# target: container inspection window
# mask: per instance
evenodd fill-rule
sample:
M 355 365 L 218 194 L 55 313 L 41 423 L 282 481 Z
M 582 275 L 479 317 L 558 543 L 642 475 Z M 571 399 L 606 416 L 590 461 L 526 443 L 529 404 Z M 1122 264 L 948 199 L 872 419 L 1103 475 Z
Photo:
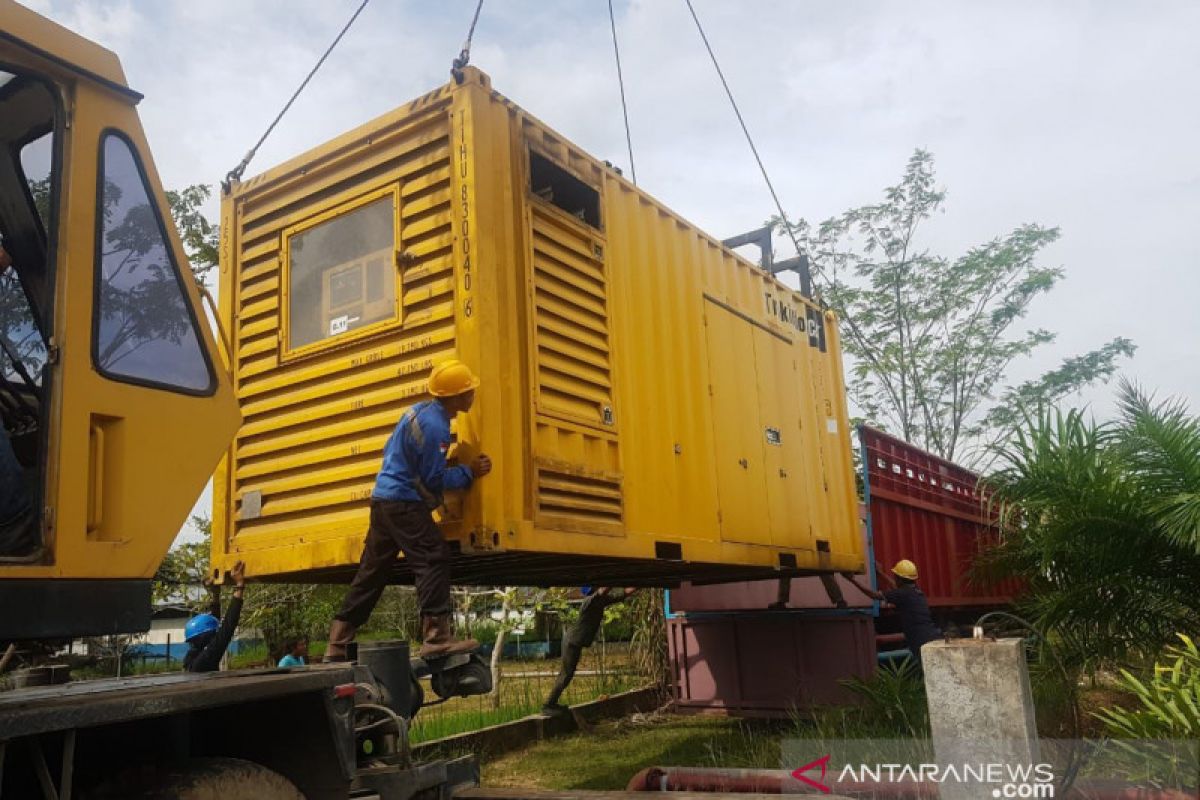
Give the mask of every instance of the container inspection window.
M 398 189 L 390 186 L 320 214 L 284 231 L 286 353 L 295 354 L 366 336 L 399 322 L 398 273 L 394 261 L 398 246 Z

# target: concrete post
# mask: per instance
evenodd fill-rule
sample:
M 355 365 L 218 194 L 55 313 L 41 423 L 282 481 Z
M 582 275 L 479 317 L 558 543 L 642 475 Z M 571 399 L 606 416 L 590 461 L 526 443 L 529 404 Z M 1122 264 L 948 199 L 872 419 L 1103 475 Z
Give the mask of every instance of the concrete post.
M 1034 705 L 1022 639 L 961 639 L 926 644 L 921 650 L 936 763 L 943 765 L 1038 764 L 1039 756 Z M 984 780 L 965 779 L 961 782 L 945 781 L 939 787 L 940 800 L 978 800 L 994 796 L 997 784 Z

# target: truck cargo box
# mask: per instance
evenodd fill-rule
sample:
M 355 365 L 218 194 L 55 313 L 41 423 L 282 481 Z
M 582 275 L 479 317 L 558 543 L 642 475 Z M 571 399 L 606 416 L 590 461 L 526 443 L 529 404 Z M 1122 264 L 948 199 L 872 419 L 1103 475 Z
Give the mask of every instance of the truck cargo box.
M 942 610 L 999 608 L 1010 604 L 1023 588 L 1019 580 L 1009 578 L 991 584 L 975 578 L 974 569 L 979 554 L 1000 542 L 1000 532 L 986 498 L 979 490 L 980 474 L 863 424 L 859 429 L 862 456 L 864 486 L 868 501 L 874 557 L 888 569 L 902 558 L 914 561 L 919 568 L 919 584 L 931 607 Z
M 487 75 L 468 68 L 463 81 L 443 87 L 223 193 L 220 312 L 229 337 L 243 424 L 215 479 L 214 568 L 245 560 L 248 575 L 283 580 L 348 580 L 357 565 L 368 521 L 368 502 L 385 443 L 403 410 L 424 397 L 430 367 L 449 356 L 466 361 L 483 379 L 474 409 L 456 420 L 455 457 L 466 460 L 482 449 L 494 459 L 495 471 L 467 492 L 449 496 L 439 520 L 455 551 L 454 580 L 459 583 L 552 585 L 581 582 L 667 585 L 680 579 L 727 580 L 863 568 L 836 318 L 665 207 L 492 89 Z M 410 580 L 401 558 L 394 579 Z

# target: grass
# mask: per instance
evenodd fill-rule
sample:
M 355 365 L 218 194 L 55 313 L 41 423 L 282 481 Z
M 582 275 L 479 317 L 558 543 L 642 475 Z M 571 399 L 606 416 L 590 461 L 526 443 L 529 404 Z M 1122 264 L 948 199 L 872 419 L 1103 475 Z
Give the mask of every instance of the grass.
M 753 720 L 664 714 L 638 715 L 625 720 L 602 724 L 580 734 L 541 742 L 517 752 L 483 761 L 483 784 L 490 786 L 519 786 L 555 790 L 622 790 L 633 773 L 647 766 L 673 766 L 780 769 L 783 765 L 783 740 L 800 739 L 828 742 L 843 739 L 922 739 L 928 736 L 923 688 L 910 669 L 900 671 L 880 670 L 869 680 L 848 683 L 861 698 L 858 705 L 818 709 L 783 721 Z
M 579 734 L 543 741 L 514 752 L 491 758 L 482 753 L 482 785 L 554 790 L 621 790 L 636 772 L 648 766 L 664 766 L 777 769 L 788 766 L 782 763 L 784 740 L 809 739 L 817 753 L 828 742 L 850 739 L 918 742 L 929 735 L 923 690 L 913 676 L 881 670 L 871 680 L 850 682 L 861 700 L 858 705 L 824 708 L 784 721 L 752 720 L 658 713 L 603 723 Z M 1110 684 L 1081 691 L 1084 712 L 1099 706 L 1130 705 L 1131 696 Z M 1085 735 L 1096 736 L 1100 731 L 1084 730 Z
M 410 731 L 410 741 L 415 744 L 515 720 L 539 712 L 554 682 L 560 662 L 556 659 L 529 659 L 502 660 L 500 704 L 495 708 L 491 696 L 460 698 L 422 709 Z M 645 686 L 646 681 L 632 671 L 627 643 L 607 643 L 602 653 L 599 645 L 586 651 L 579 667 L 579 672 L 561 701 L 573 705 Z M 230 656 L 230 669 L 262 668 L 269 662 L 266 644 L 260 642 L 246 645 Z M 143 664 L 137 659 L 125 664 L 123 675 L 136 675 L 182 670 L 182 658 L 175 658 L 169 665 L 163 660 L 148 660 Z M 74 670 L 75 679 L 111 677 L 114 669 L 112 661 Z M 309 641 L 309 663 L 319 662 L 327 645 L 324 641 Z M 426 680 L 423 685 L 426 703 L 437 699 Z M 365 635 L 361 640 L 394 638 L 394 634 L 382 633 Z
M 748 768 L 781 768 L 780 740 L 795 733 L 793 724 L 717 717 L 653 714 L 599 724 L 586 732 L 538 743 L 528 748 L 483 762 L 482 785 L 493 787 L 514 786 L 552 790 L 623 790 L 629 779 L 642 768 L 658 765 Z
M 522 718 L 539 711 L 553 685 L 559 664 L 558 660 L 515 660 L 501 662 L 500 708 L 493 708 L 493 699 L 489 696 L 455 698 L 445 703 L 423 709 L 410 729 L 410 741 L 415 744 Z M 628 670 L 627 658 L 616 656 L 610 647 L 605 659 L 605 672 L 599 673 L 599 654 L 586 651 L 579 668 L 580 672 L 595 672 L 600 674 L 577 674 L 561 700 L 565 704 L 574 705 L 637 688 L 645 684 L 646 680 Z M 424 687 L 426 703 L 436 699 L 425 682 Z

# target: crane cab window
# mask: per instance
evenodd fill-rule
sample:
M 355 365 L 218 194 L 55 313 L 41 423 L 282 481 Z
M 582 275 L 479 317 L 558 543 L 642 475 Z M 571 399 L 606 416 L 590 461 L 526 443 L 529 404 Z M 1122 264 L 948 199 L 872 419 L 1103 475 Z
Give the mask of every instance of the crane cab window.
M 288 352 L 304 351 L 321 345 L 365 335 L 398 321 L 396 254 L 397 248 L 397 197 L 394 187 L 359 199 L 306 221 L 284 232 L 287 297 L 286 339 Z
M 212 369 L 198 334 L 196 320 L 187 301 L 178 264 L 167 241 L 163 219 L 148 190 L 144 172 L 130 143 L 121 135 L 111 131 L 102 136 L 98 206 L 96 306 L 93 359 L 97 369 L 109 378 L 195 394 L 210 394 L 214 387 Z
M 45 464 L 46 422 L 51 378 L 47 362 L 53 319 L 54 238 L 58 185 L 58 105 L 53 88 L 39 76 L 0 69 L 0 295 L 0 560 L 26 560 L 37 553 L 41 544 L 40 510 Z

